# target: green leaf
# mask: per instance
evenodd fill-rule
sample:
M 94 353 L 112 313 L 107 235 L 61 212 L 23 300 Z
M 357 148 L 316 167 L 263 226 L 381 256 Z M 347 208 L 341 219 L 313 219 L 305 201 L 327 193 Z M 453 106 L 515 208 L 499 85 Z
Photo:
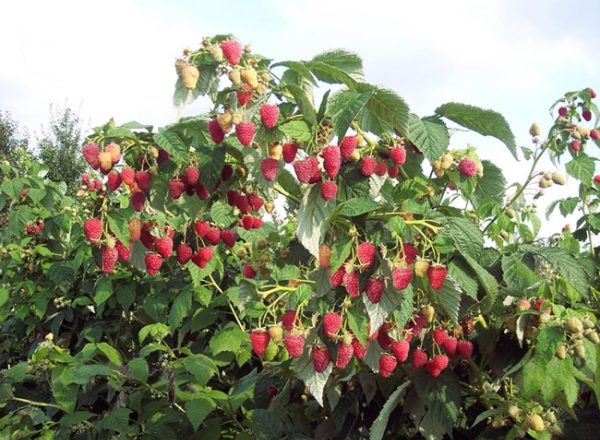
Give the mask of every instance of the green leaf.
M 330 269 L 332 273 L 335 273 L 349 256 L 352 249 L 353 243 L 350 237 L 343 237 L 335 242 L 334 243 L 331 248 Z
M 594 175 L 595 170 L 595 166 L 594 159 L 584 153 L 580 153 L 569 162 L 565 164 L 565 168 L 568 174 L 583 182 L 588 182 L 592 180 Z
M 156 339 L 160 340 L 165 338 L 170 332 L 168 326 L 162 323 L 156 323 L 154 324 L 150 324 L 145 326 L 141 328 L 138 335 L 140 343 L 143 343 L 147 336 L 149 335 Z
M 421 119 L 417 116 L 411 113 L 409 116 L 408 127 L 409 132 L 408 135 L 409 140 L 424 154 L 426 158 L 432 162 L 440 158 L 447 148 L 449 144 L 449 136 L 447 128 L 443 121 L 436 116 L 425 117 Z
M 485 136 L 492 136 L 503 142 L 515 158 L 518 159 L 516 145 L 514 136 L 506 119 L 499 113 L 491 110 L 487 110 L 474 106 L 458 103 L 446 103 L 436 109 L 435 113 L 441 116 L 445 117 L 462 126 L 477 132 Z
M 210 340 L 209 345 L 212 354 L 216 355 L 222 352 L 237 352 L 240 348 L 243 341 L 248 340 L 248 335 L 240 330 L 234 323 L 231 323 L 217 332 Z
M 208 357 L 201 354 L 192 354 L 185 358 L 183 362 L 185 369 L 194 376 L 197 384 L 201 386 L 206 385 L 211 378 L 216 374 L 218 374 L 218 370 L 214 362 Z
M 535 351 L 536 359 L 546 365 L 554 356 L 558 347 L 562 343 L 564 336 L 564 329 L 557 326 L 545 325 L 541 330 L 536 340 Z
M 348 324 L 353 333 L 361 343 L 364 347 L 366 345 L 368 334 L 367 318 L 364 314 L 358 307 L 352 307 L 348 309 Z
M 91 378 L 97 376 L 109 376 L 112 372 L 111 368 L 106 365 L 94 364 L 89 365 L 83 365 L 75 366 L 72 370 L 72 381 L 77 384 L 84 385 L 89 383 Z
M 307 91 L 302 88 L 292 84 L 288 84 L 286 87 L 293 96 L 304 118 L 304 120 L 309 126 L 314 128 L 318 125 L 317 121 L 316 112 L 313 106 L 312 101 L 312 95 L 310 100 L 307 95 Z
M 320 195 L 319 186 L 314 184 L 309 190 L 305 192 L 298 210 L 298 224 L 297 235 L 300 242 L 312 255 L 318 258 L 319 254 L 319 247 L 321 242 L 321 238 L 325 230 L 327 220 L 333 210 L 333 203 L 325 202 Z
M 462 218 L 450 218 L 444 227 L 440 235 L 444 238 L 453 241 L 456 247 L 462 255 L 467 255 L 475 259 L 479 259 L 483 250 L 483 236 L 478 226 L 472 221 Z
M 94 300 L 98 306 L 102 305 L 105 302 L 112 296 L 113 292 L 112 279 L 105 277 L 99 279 L 96 284 Z
M 200 181 L 210 192 L 215 184 L 220 178 L 224 164 L 225 156 L 225 148 L 221 147 L 210 148 L 208 147 L 201 146 L 196 148 L 196 152 L 198 160 L 198 166 L 201 170 Z
M 369 317 L 370 327 L 370 336 L 376 332 L 390 314 L 398 305 L 396 295 L 388 291 L 391 289 L 386 288 L 383 293 L 380 302 L 376 304 L 371 303 L 366 294 L 361 295 Z
M 362 215 L 370 212 L 375 211 L 381 208 L 380 204 L 371 199 L 359 198 L 356 198 L 345 201 L 341 206 L 341 208 L 338 212 L 339 215 L 347 217 L 354 217 Z
M 174 160 L 179 160 L 183 159 L 186 154 L 187 156 L 188 148 L 178 134 L 172 131 L 164 129 L 154 134 L 154 140 L 157 144 L 160 147 L 166 151 L 172 156 Z
M 279 126 L 278 129 L 291 139 L 294 140 L 303 141 L 307 142 L 311 140 L 313 135 L 311 129 L 305 121 L 291 121 L 286 123 Z
M 491 201 L 497 204 L 502 203 L 504 197 L 506 182 L 501 169 L 492 162 L 484 160 L 482 163 L 484 171 L 483 177 L 478 178 L 475 190 L 471 195 L 471 199 L 476 209 L 479 209 L 484 202 Z
M 413 295 L 414 293 L 412 283 L 407 288 L 396 294 L 399 298 L 399 304 L 394 311 L 395 324 L 398 328 L 402 328 L 410 319 L 414 314 Z
M 453 323 L 458 324 L 458 317 L 461 299 L 461 292 L 456 284 L 455 280 L 448 276 L 445 281 L 442 287 L 435 295 L 435 302 L 441 306 Z
M 478 278 L 485 290 L 488 295 L 486 299 L 486 305 L 489 307 L 498 294 L 498 283 L 496 279 L 473 258 L 468 255 L 463 254 L 463 257 L 476 274 Z
M 193 427 L 194 431 L 197 431 L 198 428 L 209 414 L 216 408 L 216 404 L 211 398 L 207 397 L 198 397 L 200 398 L 195 398 L 186 402 L 185 407 L 186 414 L 189 420 Z
M 20 362 L 6 370 L 2 371 L 2 374 L 6 377 L 16 382 L 21 382 L 25 379 L 28 367 L 27 362 Z
M 210 214 L 211 218 L 215 224 L 222 228 L 227 228 L 238 219 L 233 215 L 233 208 L 227 204 L 219 201 L 213 203 L 210 210 Z
M 314 398 L 322 407 L 324 406 L 323 395 L 323 391 L 332 370 L 333 364 L 329 363 L 327 367 L 323 372 L 319 373 L 315 371 L 309 355 L 305 353 L 298 362 L 297 373 L 297 377 L 304 382 L 304 384 Z
M 462 402 L 461 401 L 460 386 L 456 377 L 452 372 L 445 372 L 433 381 L 422 368 L 415 376 L 414 381 L 416 392 L 426 406 L 427 410 L 422 420 L 417 424 L 421 433 L 425 438 L 432 439 L 440 439 L 444 437 L 444 434 L 450 434 L 457 421 Z
M 129 423 L 129 419 L 130 415 L 133 411 L 127 408 L 116 408 L 109 411 L 103 419 L 98 422 L 96 426 L 98 431 L 105 430 L 116 432 L 123 434 L 127 434 L 128 430 Z
M 172 333 L 179 328 L 184 319 L 189 315 L 192 310 L 192 294 L 191 290 L 184 290 L 176 296 L 172 303 L 171 308 L 168 319 L 169 328 L 170 328 Z
M 533 271 L 523 263 L 521 255 L 504 255 L 502 258 L 502 263 L 503 277 L 508 287 L 520 291 L 524 291 L 533 284 L 538 281 L 538 278 L 534 271 Z
M 348 90 L 343 90 L 332 97 L 329 102 L 327 112 L 331 117 L 336 134 L 340 140 L 345 135 L 353 121 L 358 115 L 372 95 L 373 91 L 369 90 L 363 93 L 359 93 Z
M 467 273 L 464 268 L 459 265 L 455 260 L 454 260 L 449 263 L 448 268 L 448 277 L 452 278 L 468 296 L 477 301 L 478 285 L 477 281 L 473 278 L 471 274 Z
M 283 424 L 279 417 L 273 412 L 266 409 L 255 409 L 253 413 L 253 430 L 255 437 L 252 437 L 258 440 L 277 440 L 283 438 Z
M 390 415 L 402 400 L 404 391 L 411 382 L 407 381 L 397 387 L 395 391 L 388 397 L 379 414 L 371 426 L 369 440 L 381 440 L 383 439 Z
M 287 169 L 280 169 L 276 179 L 277 183 L 287 192 L 293 195 L 297 195 L 301 194 L 301 188 L 298 182 Z
M 127 367 L 130 375 L 139 382 L 143 384 L 147 382 L 149 374 L 149 368 L 147 363 L 145 359 L 139 357 L 131 359 L 127 364 Z
M 401 135 L 406 135 L 408 131 L 409 111 L 409 107 L 401 97 L 391 90 L 367 84 L 361 84 L 359 90 L 363 92 L 372 91 L 372 96 L 368 101 L 363 112 L 368 113 L 370 118 L 375 118 L 389 125 Z
M 352 85 L 356 82 L 362 82 L 364 79 L 362 60 L 357 54 L 339 49 L 324 52 L 314 56 L 312 60 L 304 63 L 319 80 L 328 83 L 343 83 L 348 85 Z
M 338 193 L 337 197 L 340 202 L 356 198 L 364 198 L 368 199 L 370 196 L 370 189 L 369 180 L 362 175 L 356 165 L 346 165 L 342 167 L 338 176 Z
M 297 279 L 301 277 L 300 269 L 296 266 L 292 265 L 285 265 L 284 267 L 274 266 L 271 272 L 271 278 L 276 281 L 284 281 L 288 280 Z
M 105 342 L 97 343 L 97 349 L 106 356 L 107 359 L 113 364 L 117 366 L 122 366 L 122 359 L 120 353 L 112 346 Z

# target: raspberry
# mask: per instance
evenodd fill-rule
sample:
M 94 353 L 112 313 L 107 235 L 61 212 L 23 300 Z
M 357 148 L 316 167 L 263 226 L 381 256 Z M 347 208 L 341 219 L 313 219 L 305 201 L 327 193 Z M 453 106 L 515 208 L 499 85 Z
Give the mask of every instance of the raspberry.
M 243 146 L 249 146 L 252 142 L 255 132 L 255 126 L 253 122 L 247 121 L 249 122 L 241 122 L 236 125 L 236 135 L 238 139 Z
M 400 290 L 406 289 L 412 280 L 413 275 L 412 270 L 408 267 L 398 267 L 393 270 L 392 275 L 393 285 L 395 289 Z
M 524 425 L 527 429 L 531 429 L 535 431 L 540 432 L 544 431 L 546 429 L 545 424 L 541 416 L 537 414 L 529 414 L 526 418 L 524 422 Z
M 162 148 L 160 148 L 158 152 L 158 156 L 156 160 L 159 165 L 165 162 L 170 159 L 171 156 L 170 155 L 167 151 Z
M 360 264 L 368 267 L 372 266 L 375 260 L 376 256 L 376 248 L 374 244 L 369 242 L 365 242 L 358 245 L 357 250 L 357 256 Z
M 454 358 L 456 356 L 457 348 L 457 339 L 453 337 L 448 337 L 448 339 L 446 339 L 442 345 L 446 353 L 450 358 Z
M 246 230 L 248 230 L 252 229 L 254 224 L 254 220 L 252 216 L 248 215 L 246 215 L 242 218 L 241 223 L 242 227 Z
M 210 135 L 213 142 L 217 144 L 223 142 L 225 135 L 225 134 L 221 127 L 216 119 L 213 119 L 208 122 L 208 130 Z
M 430 265 L 428 260 L 420 258 L 417 258 L 417 261 L 416 261 L 414 266 L 415 270 L 415 274 L 419 277 L 425 277 L 429 268 Z
M 309 180 L 308 183 L 310 184 L 314 184 L 322 181 L 322 177 L 321 174 L 317 166 L 313 175 Z
M 376 333 L 376 337 L 378 342 L 380 346 L 383 350 L 388 350 L 393 342 L 393 339 L 389 336 L 388 331 L 393 326 L 389 323 L 384 323 L 378 330 Z
M 261 161 L 260 166 L 261 171 L 265 180 L 270 181 L 274 181 L 276 177 L 279 170 L 279 163 L 276 159 L 270 158 L 266 158 Z
M 438 328 L 433 331 L 433 338 L 436 344 L 440 346 L 449 338 L 448 334 L 446 330 L 441 328 Z
M 277 105 L 271 104 L 263 104 L 260 108 L 259 112 L 262 122 L 265 127 L 270 129 L 274 128 L 277 124 L 278 119 L 280 114 L 280 111 Z
M 371 156 L 365 156 L 361 161 L 360 167 L 360 171 L 362 175 L 368 177 L 372 175 L 375 171 L 377 167 L 377 163 L 375 159 Z
M 103 224 L 100 219 L 93 218 L 91 219 L 87 219 L 84 223 L 83 230 L 84 228 L 84 233 L 87 239 L 92 242 L 96 241 L 100 238 L 102 234 Z
M 397 177 L 399 173 L 399 168 L 396 166 L 389 166 L 387 171 L 390 178 L 394 179 L 397 178 Z
M 563 107 L 560 107 L 558 110 L 558 112 L 559 116 L 564 117 L 566 117 L 568 112 L 567 108 Z
M 413 368 L 418 369 L 422 367 L 427 364 L 428 360 L 428 356 L 426 352 L 422 349 L 419 348 L 414 350 L 412 360 L 412 364 Z
M 135 241 L 140 239 L 142 226 L 140 221 L 137 219 L 133 219 L 129 222 L 128 227 L 128 229 L 130 234 L 130 238 L 131 242 Z
M 316 372 L 320 373 L 324 372 L 327 368 L 331 360 L 329 353 L 326 347 L 320 346 L 314 346 L 311 351 L 311 358 L 313 366 Z
M 131 168 L 124 168 L 123 170 L 122 168 L 120 175 L 122 179 L 122 182 L 129 186 L 130 186 L 134 183 L 135 179 L 135 171 Z
M 97 169 L 101 166 L 98 158 L 100 152 L 99 148 L 97 144 L 88 144 L 83 147 L 82 152 L 85 160 L 93 169 Z
M 131 249 L 119 241 L 117 241 L 115 245 L 116 250 L 117 248 L 118 256 L 119 260 L 124 262 L 129 260 L 131 255 Z
M 368 280 L 365 286 L 365 292 L 371 303 L 375 304 L 380 303 L 383 292 L 385 285 L 384 279 L 381 277 L 379 277 L 374 279 L 372 278 Z
M 285 313 L 281 316 L 280 320 L 285 330 L 290 331 L 292 330 L 294 326 L 297 322 L 297 314 L 296 310 L 289 309 L 284 312 Z
M 362 360 L 366 354 L 367 348 L 360 343 L 360 342 L 355 336 L 352 341 L 353 353 L 356 358 L 360 360 Z
M 471 357 L 473 349 L 473 345 L 470 341 L 466 340 L 461 340 L 457 342 L 457 351 L 459 355 L 460 356 L 464 359 L 468 359 Z
M 170 196 L 174 199 L 178 199 L 182 195 L 185 190 L 185 183 L 181 180 L 177 178 L 178 179 L 173 179 L 169 180 L 168 184 L 168 188 Z
M 250 210 L 250 205 L 247 196 L 239 194 L 235 199 L 235 206 L 240 210 L 241 214 L 248 214 Z
M 177 247 L 176 253 L 177 255 L 177 259 L 178 263 L 182 265 L 187 263 L 191 258 L 193 253 L 192 248 L 188 245 L 184 243 L 180 243 Z
M 207 262 L 199 252 L 195 252 L 197 253 L 192 254 L 191 258 L 192 262 L 202 269 L 206 267 L 207 263 Z
M 107 174 L 111 169 L 113 164 L 112 163 L 112 158 L 110 153 L 104 151 L 99 153 L 98 158 L 98 159 L 100 163 L 100 169 L 103 174 Z
M 390 376 L 395 369 L 397 365 L 397 361 L 395 357 L 387 353 L 385 353 L 380 356 L 379 361 L 379 373 L 382 377 L 386 378 Z
M 322 322 L 324 334 L 329 337 L 333 337 L 340 331 L 342 321 L 341 317 L 338 313 L 332 312 L 327 312 L 323 317 Z
M 581 145 L 579 140 L 574 139 L 574 140 L 571 141 L 570 146 L 573 151 L 578 152 L 580 149 L 580 145 Z
M 244 106 L 250 102 L 252 98 L 253 94 L 253 90 L 251 86 L 245 83 L 241 85 L 241 86 L 244 91 L 237 91 L 236 93 L 238 101 L 240 106 Z
M 221 179 L 223 182 L 227 182 L 232 177 L 233 173 L 233 167 L 229 164 L 225 164 L 221 172 Z
M 286 163 L 291 163 L 293 162 L 295 158 L 297 153 L 298 147 L 296 144 L 290 143 L 285 143 L 282 148 L 282 152 L 283 158 Z
M 252 229 L 257 229 L 261 227 L 262 225 L 262 219 L 259 217 L 251 217 L 252 221 L 252 226 L 251 224 Z
M 326 181 L 322 183 L 320 190 L 320 194 L 323 200 L 328 201 L 332 200 L 336 195 L 338 190 L 338 186 L 335 182 L 331 181 Z
M 214 227 L 210 229 L 206 235 L 206 239 L 209 243 L 213 245 L 217 245 L 219 243 L 221 236 L 221 232 L 219 228 L 215 227 Z
M 249 278 L 250 279 L 255 278 L 257 274 L 256 273 L 253 268 L 252 264 L 248 263 L 246 263 L 243 268 L 242 270 L 242 274 L 245 278 Z
M 319 266 L 322 267 L 326 267 L 326 268 L 330 266 L 331 250 L 329 246 L 325 244 L 321 244 L 319 248 Z
M 443 370 L 447 367 L 448 363 L 448 357 L 444 355 L 436 355 L 433 359 L 426 363 L 426 367 L 428 371 L 433 378 L 438 377 Z
M 130 202 L 132 206 L 136 212 L 141 212 L 143 208 L 145 201 L 145 195 L 144 193 L 140 191 L 136 191 L 131 194 L 130 198 Z
M 203 261 L 208 262 L 213 258 L 214 252 L 213 248 L 211 247 L 202 247 L 198 249 L 198 253 L 200 257 Z
M 383 177 L 387 172 L 387 165 L 383 162 L 378 162 L 375 170 L 375 174 L 378 176 Z
M 391 349 L 394 355 L 399 362 L 403 362 L 407 360 L 409 352 L 410 346 L 409 342 L 405 340 L 398 340 L 391 343 Z
M 223 52 L 223 54 L 227 60 L 231 65 L 237 65 L 239 62 L 242 54 L 243 48 L 240 42 L 236 40 L 226 40 L 221 43 L 220 47 Z
M 352 358 L 354 351 L 352 343 L 347 344 L 342 341 L 339 343 L 337 357 L 335 365 L 337 369 L 344 369 L 348 365 Z
M 311 156 L 304 160 L 299 160 L 294 163 L 294 168 L 296 175 L 298 179 L 301 183 L 308 183 L 315 174 L 319 172 L 318 169 L 318 162 L 317 157 Z
M 341 155 L 340 148 L 336 146 L 327 146 L 322 150 L 323 164 L 324 170 L 328 177 L 333 178 L 338 175 L 341 165 Z
M 589 87 L 586 89 L 592 99 L 596 98 L 596 92 L 591 88 Z
M 116 265 L 118 258 L 118 252 L 116 248 L 104 247 L 102 251 L 102 272 L 107 273 L 111 273 Z
M 343 276 L 343 283 L 349 296 L 353 298 L 360 296 L 359 280 L 358 275 L 355 271 L 350 273 L 345 273 Z
M 304 350 L 305 339 L 301 334 L 295 335 L 289 334 L 284 339 L 284 344 L 290 356 L 296 358 L 301 356 Z
M 337 287 L 341 285 L 344 281 L 345 269 L 343 265 L 333 274 L 329 270 L 330 281 L 333 287 Z
M 183 181 L 187 184 L 185 185 L 194 186 L 198 183 L 200 175 L 200 169 L 196 167 L 191 166 L 191 167 L 186 168 L 184 172 Z
M 461 159 L 458 165 L 458 169 L 461 175 L 465 176 L 466 177 L 471 177 L 476 175 L 477 173 L 477 164 L 471 159 L 466 157 L 462 159 Z
M 264 203 L 263 199 L 259 196 L 255 194 L 251 193 L 250 193 L 248 194 L 247 195 L 247 199 L 252 209 L 252 211 L 259 211 L 261 207 L 262 207 Z
M 440 290 L 442 287 L 446 277 L 448 271 L 446 265 L 435 264 L 430 266 L 427 272 L 427 276 L 431 287 L 434 290 Z
M 394 163 L 398 165 L 403 165 L 406 161 L 406 150 L 401 146 L 395 146 L 397 147 L 393 147 L 390 151 L 390 156 Z
M 595 175 L 593 179 L 595 183 L 600 184 L 600 175 Z
M 341 157 L 346 160 L 349 159 L 357 146 L 358 140 L 356 136 L 345 136 L 340 144 L 340 149 Z
M 156 241 L 155 246 L 157 251 L 161 256 L 165 258 L 169 258 L 172 254 L 173 248 L 173 241 L 169 236 L 160 238 Z
M 254 351 L 257 355 L 261 357 L 264 355 L 270 340 L 270 334 L 265 330 L 257 329 L 253 329 L 250 334 L 250 339 L 252 347 Z
M 163 262 L 163 258 L 159 255 L 154 253 L 146 254 L 145 260 L 146 270 L 148 274 L 152 276 L 156 275 L 159 271 Z
M 600 137 L 600 133 L 597 129 L 594 129 L 590 130 L 590 138 L 594 140 L 598 140 Z
M 111 191 L 116 191 L 122 183 L 122 179 L 119 173 L 112 171 L 112 172 L 108 174 L 107 183 L 107 188 Z
M 592 115 L 591 111 L 586 109 L 582 111 L 582 118 L 586 121 L 590 121 L 592 117 Z
M 149 172 L 145 171 L 137 171 L 135 174 L 135 183 L 137 183 L 139 190 L 146 193 L 150 190 L 151 184 L 152 175 Z
M 418 254 L 418 251 L 414 245 L 410 243 L 403 243 L 402 248 L 403 248 L 403 252 L 401 253 L 400 258 L 403 258 L 407 264 L 411 264 L 416 258 Z
M 236 233 L 230 229 L 226 229 L 221 231 L 220 236 L 221 240 L 227 247 L 231 248 L 235 245 L 236 239 Z
M 283 340 L 283 328 L 279 325 L 270 325 L 268 329 L 269 334 L 271 339 L 276 344 L 277 344 Z
M 208 222 L 204 221 L 196 221 L 194 224 L 194 228 L 196 232 L 196 233 L 200 238 L 204 238 L 210 230 L 210 226 Z

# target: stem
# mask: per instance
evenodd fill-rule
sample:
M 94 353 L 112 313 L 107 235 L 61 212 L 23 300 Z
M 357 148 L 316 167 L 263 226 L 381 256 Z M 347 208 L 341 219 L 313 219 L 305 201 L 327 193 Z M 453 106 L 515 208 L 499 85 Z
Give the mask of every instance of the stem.
M 586 232 L 588 240 L 589 250 L 590 248 L 590 254 L 595 257 L 595 253 L 593 245 L 591 232 L 589 226 L 587 229 L 586 227 Z M 589 211 L 585 208 L 587 208 L 587 195 L 582 202 L 582 207 L 581 209 L 584 216 L 588 215 Z
M 64 408 L 58 405 L 44 402 L 39 402 L 17 397 L 12 397 L 12 400 L 23 403 L 35 406 L 55 408 L 65 412 L 67 412 Z
M 299 204 L 301 203 L 300 199 L 296 196 L 291 194 L 285 190 L 284 190 L 280 185 L 277 184 L 273 185 L 273 189 L 283 195 Z

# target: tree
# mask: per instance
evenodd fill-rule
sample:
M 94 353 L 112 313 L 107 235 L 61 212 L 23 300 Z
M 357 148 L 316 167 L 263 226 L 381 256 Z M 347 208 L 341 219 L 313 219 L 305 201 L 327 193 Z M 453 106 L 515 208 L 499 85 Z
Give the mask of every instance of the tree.
M 18 123 L 14 120 L 9 112 L 4 112 L 0 111 L 0 160 L 7 160 L 14 165 L 18 162 L 18 158 L 28 149 L 28 138 L 27 133 L 21 130 Z

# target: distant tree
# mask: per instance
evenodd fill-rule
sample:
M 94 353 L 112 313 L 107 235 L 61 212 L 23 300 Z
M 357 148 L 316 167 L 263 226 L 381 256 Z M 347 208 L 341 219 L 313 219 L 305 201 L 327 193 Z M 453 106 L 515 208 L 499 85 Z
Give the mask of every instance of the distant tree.
M 21 129 L 18 123 L 14 120 L 9 112 L 4 111 L 0 111 L 0 161 L 8 161 L 17 167 L 18 158 L 28 150 L 28 137 L 27 132 Z
M 81 127 L 81 121 L 78 115 L 71 109 L 67 107 L 57 108 L 50 106 L 50 121 L 48 127 L 43 128 L 42 135 L 37 138 L 38 152 L 38 157 L 49 169 L 47 177 L 54 182 L 64 181 L 70 189 L 74 188 L 85 167 L 80 148 L 82 140 Z

